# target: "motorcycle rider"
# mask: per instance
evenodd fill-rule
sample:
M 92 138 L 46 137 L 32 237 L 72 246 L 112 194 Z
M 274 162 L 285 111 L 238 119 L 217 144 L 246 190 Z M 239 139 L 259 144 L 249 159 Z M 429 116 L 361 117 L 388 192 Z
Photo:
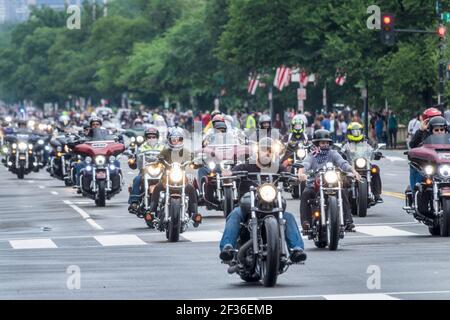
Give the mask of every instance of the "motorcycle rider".
M 160 153 L 159 158 L 161 158 L 168 163 L 171 163 L 175 161 L 180 162 L 184 162 L 192 160 L 192 154 L 188 149 L 184 147 L 184 133 L 182 129 L 178 127 L 174 127 L 169 131 L 167 144 Z M 201 222 L 202 217 L 198 212 L 198 202 L 196 190 L 192 184 L 186 182 L 185 192 L 188 197 L 188 213 L 194 222 L 194 227 L 198 227 Z M 154 217 L 156 214 L 160 193 L 165 191 L 165 180 L 163 176 L 161 181 L 155 187 L 153 191 L 149 210 Z
M 315 177 L 308 178 L 305 172 L 314 171 L 321 168 L 325 165 L 330 162 L 335 166 L 348 173 L 352 173 L 357 180 L 361 179 L 359 174 L 336 150 L 332 150 L 330 146 L 333 142 L 329 131 L 324 129 L 319 129 L 314 132 L 313 140 L 312 141 L 315 147 L 302 163 L 304 168 L 299 168 L 298 174 L 300 181 L 307 181 L 305 190 L 301 193 L 300 215 L 303 231 L 307 233 L 310 229 L 312 215 L 309 201 L 314 199 L 316 196 L 316 192 L 314 188 Z M 353 221 L 348 198 L 346 192 L 342 192 L 344 217 L 347 231 L 351 231 L 355 228 Z
M 276 147 L 274 147 L 276 142 L 272 138 L 265 137 L 260 140 L 258 144 L 258 150 L 256 153 L 256 162 L 248 164 L 240 164 L 233 168 L 231 172 L 242 171 L 246 171 L 250 173 L 255 173 L 264 172 L 274 167 L 280 172 L 286 171 L 284 167 L 280 164 L 280 158 Z M 240 224 L 245 222 L 247 218 L 244 215 L 239 205 L 228 215 L 223 235 L 220 244 L 220 259 L 227 261 L 233 260 L 234 255 L 233 253 L 236 245 L 240 230 Z M 293 262 L 298 262 L 306 260 L 306 254 L 304 251 L 304 244 L 293 214 L 284 211 L 284 218 L 286 221 L 286 226 L 285 233 L 288 247 L 291 249 L 291 255 L 290 257 Z M 239 185 L 239 200 L 249 191 L 254 182 L 249 180 L 243 180 Z
M 427 124 L 423 123 L 418 131 L 422 131 L 418 137 L 414 135 L 413 139 L 415 144 L 414 143 L 414 147 L 420 147 L 425 139 L 431 135 L 447 134 L 448 130 L 448 125 L 446 119 L 442 116 L 434 116 L 428 119 Z M 410 165 L 410 184 L 406 191 L 407 199 L 408 197 L 409 206 L 414 207 L 414 199 L 413 194 L 410 190 L 414 190 L 415 185 L 422 182 L 424 178 L 422 174 L 414 167 Z M 428 131 L 423 131 L 421 129 L 426 127 Z M 420 211 L 425 211 L 424 209 Z M 416 137 L 415 141 L 414 137 Z
M 425 110 L 422 115 L 422 119 L 419 130 L 414 134 L 409 143 L 410 150 L 421 145 L 426 138 L 433 133 L 430 129 L 429 122 L 435 117 L 442 116 L 442 113 L 436 108 L 431 107 Z M 414 186 L 418 183 L 421 183 L 424 177 L 421 174 L 414 166 L 410 166 L 410 172 L 409 181 L 410 183 L 406 191 L 406 193 L 410 199 L 413 198 L 411 190 L 414 190 Z M 409 202 L 412 204 L 412 201 Z
M 372 154 L 374 150 L 373 148 L 365 138 L 363 132 L 363 126 L 359 123 L 353 122 L 348 125 L 347 130 L 347 141 L 342 147 L 342 151 L 344 152 L 346 160 L 351 163 L 355 160 L 354 157 L 361 153 L 368 155 L 369 159 Z M 380 203 L 384 202 L 381 197 L 382 190 L 382 186 L 380 174 L 380 168 L 372 163 L 371 174 L 371 189 L 374 196 L 376 202 Z
M 157 151 L 159 152 L 163 150 L 164 145 L 159 143 L 159 139 L 160 135 L 158 129 L 154 127 L 149 127 L 145 132 L 144 136 L 146 140 L 140 147 L 138 157 L 138 163 L 137 168 L 139 168 L 139 173 L 134 179 L 128 202 L 130 205 L 128 211 L 132 214 L 137 214 L 137 210 L 141 201 L 141 195 L 142 175 L 140 170 L 142 167 L 142 159 L 139 154 L 151 151 Z
M 286 145 L 286 151 L 282 161 L 284 161 L 290 158 L 293 159 L 293 153 L 296 152 L 296 148 L 299 143 L 306 145 L 308 144 L 308 138 L 305 132 L 305 123 L 300 115 L 297 115 L 292 118 L 290 125 L 290 134 L 285 137 L 284 142 Z

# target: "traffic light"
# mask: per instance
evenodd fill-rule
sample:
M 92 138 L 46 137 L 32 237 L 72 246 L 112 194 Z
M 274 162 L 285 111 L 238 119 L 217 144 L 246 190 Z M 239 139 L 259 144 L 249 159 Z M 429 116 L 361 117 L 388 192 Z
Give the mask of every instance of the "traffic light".
M 393 14 L 387 13 L 383 13 L 381 16 L 381 40 L 383 44 L 390 45 L 394 45 L 395 43 L 395 35 L 394 22 L 394 18 Z
M 448 23 L 446 22 L 450 22 L 450 12 L 445 12 L 441 14 L 441 18 L 444 22 Z
M 437 30 L 437 33 L 440 38 L 445 38 L 446 34 L 446 27 L 442 25 L 440 25 Z

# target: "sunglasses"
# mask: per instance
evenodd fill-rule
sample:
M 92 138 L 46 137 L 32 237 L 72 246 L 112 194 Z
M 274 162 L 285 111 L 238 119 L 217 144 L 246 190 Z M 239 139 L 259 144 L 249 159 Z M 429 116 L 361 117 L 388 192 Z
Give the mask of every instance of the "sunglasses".
M 435 128 L 434 127 L 433 132 L 445 132 L 445 128 Z

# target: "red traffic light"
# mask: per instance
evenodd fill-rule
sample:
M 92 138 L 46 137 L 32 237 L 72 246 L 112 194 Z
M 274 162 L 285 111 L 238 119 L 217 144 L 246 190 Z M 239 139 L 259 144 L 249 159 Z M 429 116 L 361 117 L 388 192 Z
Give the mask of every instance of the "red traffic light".
M 446 27 L 444 26 L 439 26 L 437 32 L 440 38 L 441 37 L 445 37 L 446 33 Z
M 385 16 L 383 19 L 383 23 L 386 24 L 390 24 L 392 20 L 390 16 Z

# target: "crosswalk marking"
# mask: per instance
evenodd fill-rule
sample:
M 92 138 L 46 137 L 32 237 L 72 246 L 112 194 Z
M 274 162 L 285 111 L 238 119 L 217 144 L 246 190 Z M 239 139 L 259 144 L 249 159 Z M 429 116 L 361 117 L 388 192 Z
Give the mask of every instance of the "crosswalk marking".
M 146 245 L 146 242 L 145 242 L 135 235 L 107 235 L 103 236 L 95 236 L 94 238 L 103 246 L 116 246 L 137 245 Z
M 192 242 L 218 242 L 221 240 L 222 236 L 222 232 L 216 231 L 198 231 L 194 232 L 186 232 L 181 234 L 182 237 Z
M 327 295 L 323 295 L 322 297 L 328 300 L 401 300 L 387 294 L 377 293 L 370 293 L 368 294 L 345 294 Z
M 26 240 L 13 240 L 9 241 L 10 244 L 13 249 L 38 249 L 53 248 L 57 248 L 56 244 L 50 239 L 30 239 Z
M 355 231 L 361 233 L 366 234 L 371 236 L 380 237 L 401 236 L 413 236 L 418 235 L 418 234 L 402 230 L 388 226 L 357 226 Z

